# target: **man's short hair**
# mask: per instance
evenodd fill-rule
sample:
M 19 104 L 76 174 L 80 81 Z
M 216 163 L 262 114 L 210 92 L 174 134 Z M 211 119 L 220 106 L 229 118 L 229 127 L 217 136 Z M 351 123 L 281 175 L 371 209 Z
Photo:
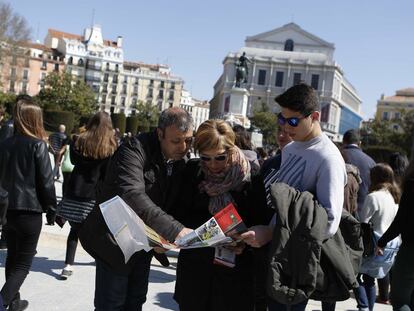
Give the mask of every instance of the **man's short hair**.
M 351 129 L 351 130 L 346 131 L 343 136 L 343 143 L 346 144 L 357 144 L 360 142 L 360 138 L 359 131 L 355 129 Z
M 164 110 L 161 114 L 158 121 L 158 128 L 164 133 L 166 128 L 173 125 L 177 127 L 180 131 L 185 132 L 193 128 L 193 121 L 192 117 L 189 112 L 181 108 L 177 107 L 172 107 Z
M 315 111 L 320 111 L 320 107 L 317 95 L 312 87 L 304 83 L 300 83 L 300 84 L 293 86 L 287 90 L 282 94 L 276 97 L 275 100 L 281 107 L 289 109 L 293 111 L 299 112 L 305 116 Z

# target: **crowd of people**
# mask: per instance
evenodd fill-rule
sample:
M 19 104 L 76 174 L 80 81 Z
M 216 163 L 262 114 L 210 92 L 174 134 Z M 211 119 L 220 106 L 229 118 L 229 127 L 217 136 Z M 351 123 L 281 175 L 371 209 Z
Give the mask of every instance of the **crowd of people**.
M 46 213 L 47 224 L 70 225 L 65 262 L 61 274 L 62 279 L 71 278 L 78 240 L 96 262 L 94 307 L 96 311 L 113 310 L 141 310 L 146 298 L 151 260 L 154 256 L 166 267 L 169 263 L 163 248 L 137 252 L 127 261 L 105 222 L 99 204 L 119 195 L 146 224 L 172 243 L 199 227 L 230 203 L 234 205 L 247 228 L 245 232 L 231 234 L 232 243 L 214 247 L 181 250 L 178 257 L 174 298 L 181 310 L 220 311 L 260 311 L 305 310 L 309 299 L 320 300 L 324 311 L 335 311 L 336 301 L 347 300 L 353 292 L 359 310 L 373 310 L 375 302 L 391 304 L 395 310 L 409 311 L 414 309 L 414 252 L 413 230 L 409 223 L 413 216 L 414 160 L 409 163 L 406 156 L 396 153 L 391 156 L 388 163 L 377 163 L 362 151 L 357 128 L 344 133 L 342 145 L 338 146 L 323 133 L 320 123 L 320 106 L 315 91 L 307 84 L 297 84 L 274 99 L 281 108 L 275 130 L 278 147 L 276 154 L 252 147 L 248 132 L 240 125 L 231 125 L 223 120 L 209 120 L 202 123 L 194 134 L 192 116 L 186 111 L 175 106 L 161 112 L 156 130 L 120 140 L 107 112 L 97 112 L 79 133 L 68 135 L 64 125 L 47 137 L 43 124 L 41 108 L 27 95 L 18 96 L 11 119 L 3 124 L 0 130 L 0 216 L 3 236 L 7 243 L 6 281 L 0 292 L 0 307 L 12 311 L 27 309 L 29 302 L 21 298 L 19 291 L 31 267 L 42 226 L 42 213 Z M 54 185 L 61 171 L 63 176 L 62 198 L 58 203 Z M 222 265 L 218 259 L 224 256 L 232 265 Z

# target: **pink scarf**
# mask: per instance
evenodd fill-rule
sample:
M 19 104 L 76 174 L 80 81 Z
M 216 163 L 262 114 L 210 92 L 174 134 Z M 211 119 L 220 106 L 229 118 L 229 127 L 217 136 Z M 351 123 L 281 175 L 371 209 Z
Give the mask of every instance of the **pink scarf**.
M 245 183 L 250 181 L 250 164 L 243 153 L 238 147 L 234 147 L 229 153 L 229 157 L 227 167 L 221 172 L 217 174 L 212 174 L 202 161 L 202 170 L 205 176 L 204 180 L 200 183 L 199 188 L 201 192 L 205 192 L 210 196 L 209 205 L 209 212 L 213 215 L 218 212 L 231 202 L 231 203 L 235 204 L 234 200 L 229 192 L 232 190 L 240 190 Z

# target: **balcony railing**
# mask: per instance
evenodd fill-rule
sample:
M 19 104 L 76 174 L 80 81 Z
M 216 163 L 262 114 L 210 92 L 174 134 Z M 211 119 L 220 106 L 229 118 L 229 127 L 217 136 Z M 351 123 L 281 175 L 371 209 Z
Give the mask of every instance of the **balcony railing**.
M 86 67 L 86 69 L 101 71 L 102 67 L 101 65 L 87 64 Z
M 100 77 L 92 76 L 86 76 L 85 79 L 87 81 L 100 82 L 101 80 L 101 78 Z

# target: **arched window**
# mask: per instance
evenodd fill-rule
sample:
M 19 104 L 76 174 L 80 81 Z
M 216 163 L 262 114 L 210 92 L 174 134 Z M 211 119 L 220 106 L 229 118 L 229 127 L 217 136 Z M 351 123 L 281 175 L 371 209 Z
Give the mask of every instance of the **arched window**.
M 292 39 L 287 39 L 289 40 L 286 40 L 284 48 L 285 51 L 293 51 L 294 49 L 294 43 Z
M 81 57 L 78 61 L 78 66 L 83 66 L 84 64 L 84 62 L 82 58 Z
M 72 65 L 73 63 L 73 57 L 69 57 L 68 62 L 69 65 Z

